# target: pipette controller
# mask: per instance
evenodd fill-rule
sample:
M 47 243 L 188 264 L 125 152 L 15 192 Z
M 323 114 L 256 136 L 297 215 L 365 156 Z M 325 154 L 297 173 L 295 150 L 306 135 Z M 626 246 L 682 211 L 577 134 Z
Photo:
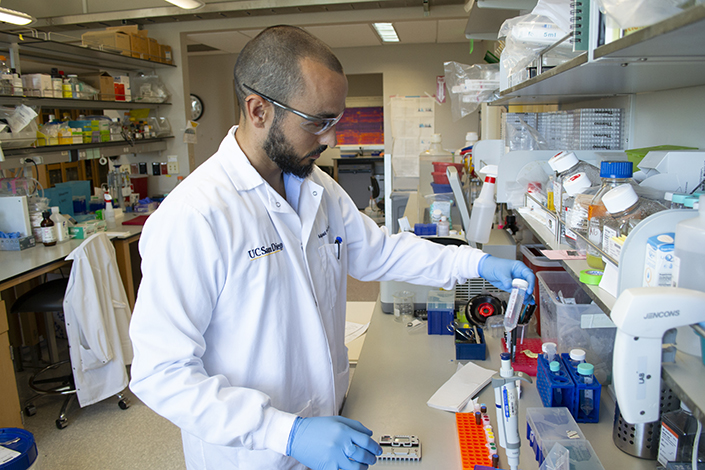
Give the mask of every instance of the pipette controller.
M 501 353 L 501 367 L 499 372 L 492 377 L 492 384 L 494 388 L 500 446 L 505 449 L 508 463 L 510 470 L 518 470 L 521 443 L 518 425 L 519 399 L 517 391 L 517 379 L 532 383 L 531 377 L 521 372 L 515 372 L 511 365 L 511 357 L 509 353 Z

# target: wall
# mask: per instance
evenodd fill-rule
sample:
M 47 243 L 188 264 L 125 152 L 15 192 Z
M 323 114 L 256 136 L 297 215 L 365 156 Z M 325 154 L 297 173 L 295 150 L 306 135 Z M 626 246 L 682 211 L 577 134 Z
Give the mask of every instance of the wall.
M 239 110 L 233 87 L 233 70 L 237 55 L 233 54 L 218 54 L 216 55 L 192 55 L 188 56 L 190 75 L 190 91 L 200 97 L 204 103 L 204 112 L 197 129 L 198 142 L 194 147 L 194 153 L 195 165 L 198 166 L 217 151 L 218 147 L 230 128 L 238 122 Z
M 443 63 L 447 61 L 456 61 L 467 64 L 482 61 L 486 48 L 486 42 L 475 42 L 475 52 L 469 56 L 468 44 L 387 45 L 383 46 L 335 49 L 335 53 L 340 60 L 347 74 L 383 74 L 382 84 L 385 107 L 385 148 L 390 152 L 391 140 L 388 112 L 389 97 L 395 95 L 435 95 L 436 77 L 444 74 Z M 216 54 L 212 55 L 189 55 L 190 90 L 203 99 L 206 109 L 199 123 L 198 132 L 199 143 L 195 147 L 195 160 L 197 165 L 213 154 L 228 129 L 236 122 L 232 81 L 232 72 L 237 54 Z M 473 113 L 453 123 L 450 108 L 450 97 L 445 103 L 436 105 L 435 130 L 443 134 L 445 148 L 453 151 L 464 144 L 467 131 L 478 131 L 478 112 Z
M 668 144 L 690 146 L 705 149 L 705 134 L 702 127 L 705 122 L 705 86 L 650 93 L 636 95 L 635 113 L 634 148 Z

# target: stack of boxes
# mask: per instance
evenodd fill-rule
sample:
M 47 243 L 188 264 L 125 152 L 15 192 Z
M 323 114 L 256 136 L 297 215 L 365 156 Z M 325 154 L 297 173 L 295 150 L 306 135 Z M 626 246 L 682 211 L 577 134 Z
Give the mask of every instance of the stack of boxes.
M 173 56 L 171 47 L 163 44 L 159 44 L 157 40 L 148 36 L 148 31 L 144 30 L 139 30 L 137 25 L 125 25 L 127 26 L 109 27 L 102 31 L 85 32 L 82 36 L 82 45 L 112 52 L 116 52 L 126 56 L 147 60 L 169 64 L 173 64 Z

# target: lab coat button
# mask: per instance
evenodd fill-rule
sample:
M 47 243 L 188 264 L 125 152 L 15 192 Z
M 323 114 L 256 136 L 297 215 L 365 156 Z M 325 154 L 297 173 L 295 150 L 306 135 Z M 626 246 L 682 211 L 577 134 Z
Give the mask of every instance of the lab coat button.
M 280 202 L 276 202 L 276 207 L 280 207 L 281 205 L 281 203 Z
M 313 196 L 317 196 L 318 192 L 317 194 L 317 191 L 313 191 Z

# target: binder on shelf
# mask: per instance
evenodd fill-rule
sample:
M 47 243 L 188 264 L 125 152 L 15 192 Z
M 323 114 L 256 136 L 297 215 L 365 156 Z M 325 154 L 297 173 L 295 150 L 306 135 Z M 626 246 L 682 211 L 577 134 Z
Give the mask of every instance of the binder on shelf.
M 571 28 L 573 35 L 571 39 L 574 52 L 579 51 L 584 51 L 588 50 L 588 44 L 590 21 L 590 0 L 574 0 L 570 2 L 570 14 Z

